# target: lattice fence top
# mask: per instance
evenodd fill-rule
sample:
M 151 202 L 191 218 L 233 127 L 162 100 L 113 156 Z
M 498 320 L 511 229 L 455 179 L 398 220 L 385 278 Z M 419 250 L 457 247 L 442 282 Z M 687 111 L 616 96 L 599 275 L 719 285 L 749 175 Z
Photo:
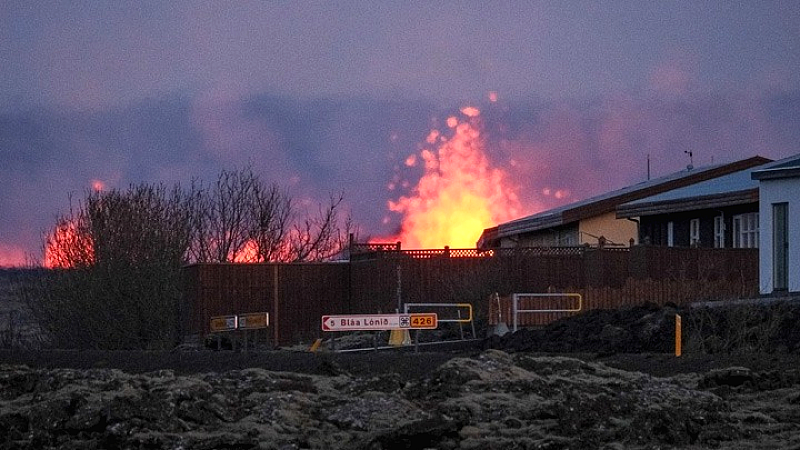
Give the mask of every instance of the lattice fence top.
M 351 248 L 351 255 L 359 257 L 358 259 L 378 258 L 382 259 L 399 257 L 400 258 L 426 259 L 447 258 L 489 258 L 497 256 L 504 257 L 517 257 L 552 255 L 559 256 L 572 255 L 581 256 L 586 252 L 598 249 L 585 246 L 537 247 L 526 247 L 504 248 L 486 250 L 482 249 L 453 249 L 446 247 L 442 249 L 425 249 L 401 250 L 399 244 L 358 244 L 358 247 Z M 628 252 L 629 248 L 605 248 L 603 249 L 618 252 L 624 251 Z

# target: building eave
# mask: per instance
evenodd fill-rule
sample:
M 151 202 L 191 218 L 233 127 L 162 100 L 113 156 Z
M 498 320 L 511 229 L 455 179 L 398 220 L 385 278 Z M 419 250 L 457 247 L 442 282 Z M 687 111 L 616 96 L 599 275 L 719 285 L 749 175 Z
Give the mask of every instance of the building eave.
M 789 178 L 796 178 L 800 177 L 800 167 L 790 167 L 786 168 L 782 168 L 768 169 L 752 172 L 752 179 L 760 181 Z
M 758 188 L 739 191 L 701 196 L 688 197 L 680 199 L 643 203 L 638 203 L 634 205 L 620 205 L 617 210 L 616 214 L 617 218 L 631 218 L 706 209 L 714 209 L 753 203 L 757 203 L 759 199 Z

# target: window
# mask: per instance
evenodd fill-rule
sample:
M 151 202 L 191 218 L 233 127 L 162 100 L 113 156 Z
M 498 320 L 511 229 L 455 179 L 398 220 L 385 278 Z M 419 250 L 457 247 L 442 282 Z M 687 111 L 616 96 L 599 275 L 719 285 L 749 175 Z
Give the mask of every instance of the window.
M 673 247 L 674 245 L 674 222 L 670 221 L 668 222 L 667 223 L 667 246 L 669 247 Z
M 573 233 L 567 233 L 563 234 L 559 234 L 557 237 L 557 246 L 573 246 L 578 245 L 577 241 Z
M 754 212 L 733 216 L 733 248 L 758 248 L 759 238 L 759 218 L 758 213 Z
M 700 219 L 691 219 L 690 222 L 690 232 L 689 241 L 691 246 L 698 246 L 700 242 Z
M 724 215 L 714 217 L 714 248 L 725 248 L 725 230 Z

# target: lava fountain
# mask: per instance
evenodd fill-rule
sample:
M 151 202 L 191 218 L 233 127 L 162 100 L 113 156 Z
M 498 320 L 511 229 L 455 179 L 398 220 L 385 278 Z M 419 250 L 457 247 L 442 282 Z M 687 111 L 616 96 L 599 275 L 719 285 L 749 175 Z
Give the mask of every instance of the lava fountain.
M 437 129 L 431 130 L 420 153 L 406 157 L 405 164 L 411 166 L 421 162 L 424 166 L 424 173 L 409 195 L 388 202 L 389 209 L 402 215 L 401 230 L 395 240 L 401 241 L 404 248 L 473 248 L 484 229 L 518 217 L 520 209 L 517 187 L 512 183 L 504 170 L 492 166 L 486 152 L 485 140 L 482 135 L 482 125 L 479 109 L 472 107 L 464 107 L 458 116 L 451 116 L 446 121 L 447 129 L 443 132 Z

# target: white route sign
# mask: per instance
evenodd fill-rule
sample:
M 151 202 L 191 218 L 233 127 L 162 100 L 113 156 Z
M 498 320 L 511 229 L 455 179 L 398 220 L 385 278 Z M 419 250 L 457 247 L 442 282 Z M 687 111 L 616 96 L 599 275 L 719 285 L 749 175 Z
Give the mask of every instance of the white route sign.
M 434 313 L 416 313 L 414 314 L 379 314 L 371 315 L 367 314 L 347 315 L 330 315 L 322 316 L 322 331 L 361 331 L 380 330 L 403 329 L 434 329 L 438 327 L 437 315 Z

